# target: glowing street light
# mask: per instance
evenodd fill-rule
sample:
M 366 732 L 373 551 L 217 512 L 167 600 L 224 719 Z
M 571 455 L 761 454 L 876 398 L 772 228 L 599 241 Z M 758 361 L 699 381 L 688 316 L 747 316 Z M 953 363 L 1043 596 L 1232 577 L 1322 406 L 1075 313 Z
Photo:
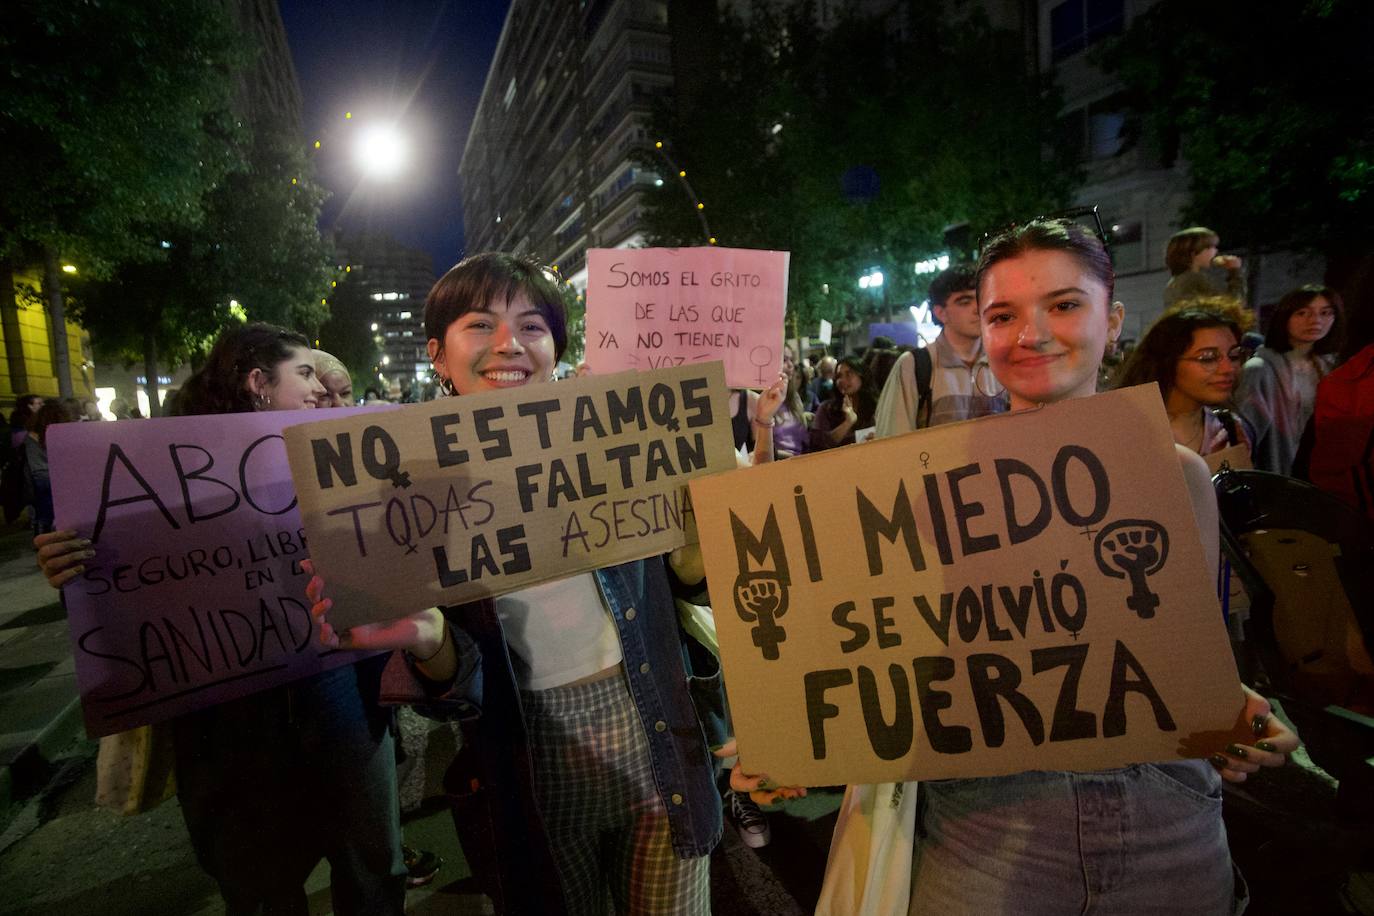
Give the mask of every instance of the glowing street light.
M 866 274 L 859 277 L 858 284 L 861 289 L 876 289 L 882 287 L 884 280 L 884 276 L 880 269 L 873 268 Z
M 388 179 L 396 177 L 406 165 L 409 157 L 407 143 L 395 128 L 388 125 L 379 125 L 368 128 L 362 132 L 355 147 L 355 157 L 359 166 L 366 174 L 379 179 Z

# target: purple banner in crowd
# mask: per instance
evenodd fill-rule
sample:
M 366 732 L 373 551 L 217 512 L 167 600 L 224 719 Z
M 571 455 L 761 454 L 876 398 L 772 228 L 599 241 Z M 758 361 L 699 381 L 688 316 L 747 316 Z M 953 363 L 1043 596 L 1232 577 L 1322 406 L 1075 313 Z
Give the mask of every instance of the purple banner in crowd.
M 95 553 L 84 573 L 64 587 L 77 676 L 88 734 L 94 737 L 161 720 L 302 678 L 364 657 L 363 653 L 328 651 L 319 644 L 304 592 L 307 579 L 299 564 L 308 555 L 281 435 L 282 428 L 320 417 L 313 411 L 273 411 L 258 413 L 55 425 L 47 433 L 57 524 L 92 540 Z

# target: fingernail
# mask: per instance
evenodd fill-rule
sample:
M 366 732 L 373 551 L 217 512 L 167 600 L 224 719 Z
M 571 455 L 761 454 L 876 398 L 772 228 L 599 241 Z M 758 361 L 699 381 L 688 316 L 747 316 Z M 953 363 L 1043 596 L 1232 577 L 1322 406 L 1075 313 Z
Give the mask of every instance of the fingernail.
M 83 558 L 91 558 L 95 556 L 95 552 L 92 550 L 87 550 L 82 553 Z
M 1255 743 L 1255 747 L 1263 751 L 1274 753 L 1278 752 L 1276 747 L 1271 741 L 1260 741 Z
M 1214 766 L 1220 769 L 1224 769 L 1228 764 L 1229 762 L 1225 756 L 1219 753 L 1210 754 L 1209 760 Z
M 88 539 L 80 539 L 77 543 L 82 547 L 86 547 L 90 546 L 92 542 Z
M 1234 743 L 1227 746 L 1225 750 L 1226 754 L 1241 759 L 1246 759 L 1248 755 L 1247 749 Z
M 1265 714 L 1259 714 L 1253 717 L 1251 725 L 1253 733 L 1258 736 L 1263 734 L 1267 727 L 1269 716 Z

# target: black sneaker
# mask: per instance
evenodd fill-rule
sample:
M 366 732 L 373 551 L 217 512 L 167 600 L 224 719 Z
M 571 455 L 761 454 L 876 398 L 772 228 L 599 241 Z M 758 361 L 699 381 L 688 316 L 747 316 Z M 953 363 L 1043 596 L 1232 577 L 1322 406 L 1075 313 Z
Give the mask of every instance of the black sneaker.
M 435 878 L 443 863 L 442 858 L 430 851 L 416 849 L 402 844 L 403 860 L 408 873 L 406 883 L 408 889 L 420 887 L 427 885 Z
M 726 800 L 726 813 L 744 844 L 755 849 L 767 846 L 771 840 L 771 831 L 766 817 L 757 804 L 747 796 L 730 790 Z

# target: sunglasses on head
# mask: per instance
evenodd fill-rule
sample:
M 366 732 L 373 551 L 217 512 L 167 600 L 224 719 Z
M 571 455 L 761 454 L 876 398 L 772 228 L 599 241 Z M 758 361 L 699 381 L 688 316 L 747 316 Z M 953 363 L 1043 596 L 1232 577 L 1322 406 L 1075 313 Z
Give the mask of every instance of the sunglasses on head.
M 991 240 L 1013 230 L 1031 223 L 1061 221 L 1077 223 L 1093 230 L 1094 234 L 1104 247 L 1110 251 L 1109 239 L 1101 219 L 1097 205 L 1070 208 L 1034 217 L 1029 220 L 1012 222 L 984 233 L 979 241 L 978 250 L 979 256 Z M 1091 216 L 1091 225 L 1086 221 Z

